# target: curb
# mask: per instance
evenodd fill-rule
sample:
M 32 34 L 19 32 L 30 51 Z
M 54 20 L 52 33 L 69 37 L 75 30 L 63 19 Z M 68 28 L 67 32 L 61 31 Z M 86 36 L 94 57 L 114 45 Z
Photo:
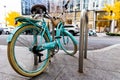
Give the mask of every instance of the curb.
M 88 52 L 99 52 L 109 50 L 116 47 L 120 46 L 120 44 L 115 44 L 101 49 L 93 50 L 88 50 Z

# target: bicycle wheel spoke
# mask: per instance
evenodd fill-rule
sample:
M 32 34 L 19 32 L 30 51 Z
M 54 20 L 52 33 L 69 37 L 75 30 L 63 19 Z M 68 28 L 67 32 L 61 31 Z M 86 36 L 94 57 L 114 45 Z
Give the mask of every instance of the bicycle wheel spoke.
M 64 32 L 62 33 L 61 34 L 62 37 L 60 41 L 62 49 L 68 54 L 70 55 L 74 55 L 75 54 L 77 50 L 77 46 L 73 41 L 71 37 L 72 36 Z M 70 45 L 72 46 L 69 46 Z
M 26 47 L 27 47 L 29 46 L 25 43 L 22 43 L 24 42 L 20 40 L 17 40 L 19 43 Z M 24 40 L 23 37 L 22 39 Z M 30 44 L 29 43 L 29 45 L 30 45 Z
M 40 57 L 41 58 L 41 62 L 39 62 L 39 56 L 37 54 L 35 58 L 35 56 L 34 56 L 36 53 L 33 52 L 34 45 L 35 46 L 42 44 L 43 44 L 49 41 L 47 36 L 48 35 L 44 34 L 44 37 L 39 34 L 40 29 L 33 26 L 26 26 L 22 28 L 17 31 L 16 34 L 12 34 L 14 35 L 13 39 L 8 45 L 9 48 L 8 48 L 10 53 L 8 53 L 8 56 L 12 56 L 10 57 L 9 58 L 10 62 L 12 66 L 15 70 L 16 71 L 20 74 L 24 75 L 25 76 L 34 76 L 39 74 L 42 73 L 47 66 L 49 62 L 50 56 L 50 51 L 47 50 L 47 49 L 43 51 L 42 52 L 43 56 Z M 26 33 L 29 29 L 29 34 L 26 35 L 22 33 Z M 37 64 L 36 66 L 34 63 L 35 61 Z M 42 43 L 40 40 L 42 37 Z

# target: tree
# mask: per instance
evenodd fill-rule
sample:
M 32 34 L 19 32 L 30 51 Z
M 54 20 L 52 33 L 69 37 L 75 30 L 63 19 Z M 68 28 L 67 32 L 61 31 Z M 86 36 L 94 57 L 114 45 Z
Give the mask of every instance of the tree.
M 12 11 L 8 13 L 5 19 L 6 20 L 8 24 L 6 25 L 14 26 L 14 27 L 18 25 L 21 24 L 19 23 L 16 25 L 15 24 L 15 18 L 21 15 L 17 12 L 13 11 Z
M 104 9 L 102 10 L 105 10 L 107 13 L 106 17 L 105 15 L 104 17 L 110 20 L 116 20 L 117 22 L 118 23 L 120 22 L 120 1 L 116 1 L 113 5 L 110 5 L 106 4 Z M 118 30 L 120 30 L 120 25 L 118 24 L 117 26 Z

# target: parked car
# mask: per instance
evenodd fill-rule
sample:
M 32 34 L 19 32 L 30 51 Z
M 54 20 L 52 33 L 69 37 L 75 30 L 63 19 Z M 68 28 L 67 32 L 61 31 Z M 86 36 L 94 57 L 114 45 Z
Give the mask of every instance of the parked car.
M 69 31 L 72 35 L 77 35 L 75 34 L 79 33 L 79 29 L 77 25 L 68 24 L 70 25 L 66 24 L 68 25 L 64 25 L 64 28 Z
M 3 30 L 4 33 L 6 34 L 10 34 L 14 28 L 8 27 L 4 27 Z
M 89 29 L 88 34 L 90 36 L 97 36 L 96 31 L 92 29 Z
M 65 26 L 64 24 L 64 28 L 68 31 L 73 35 L 77 35 L 75 34 L 79 33 L 79 29 L 77 25 L 70 24 L 66 24 Z M 52 30 L 49 31 L 52 33 Z M 55 28 L 55 32 L 56 34 L 56 30 Z
M 3 32 L 3 28 L 0 28 L 0 36 Z

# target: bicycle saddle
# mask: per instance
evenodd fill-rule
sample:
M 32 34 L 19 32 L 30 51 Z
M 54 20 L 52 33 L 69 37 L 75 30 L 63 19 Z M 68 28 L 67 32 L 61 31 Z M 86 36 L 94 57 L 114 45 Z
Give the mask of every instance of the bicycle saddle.
M 34 14 L 40 14 L 44 12 L 46 13 L 46 7 L 45 6 L 40 4 L 35 4 L 37 5 L 33 5 L 31 9 L 31 13 Z

